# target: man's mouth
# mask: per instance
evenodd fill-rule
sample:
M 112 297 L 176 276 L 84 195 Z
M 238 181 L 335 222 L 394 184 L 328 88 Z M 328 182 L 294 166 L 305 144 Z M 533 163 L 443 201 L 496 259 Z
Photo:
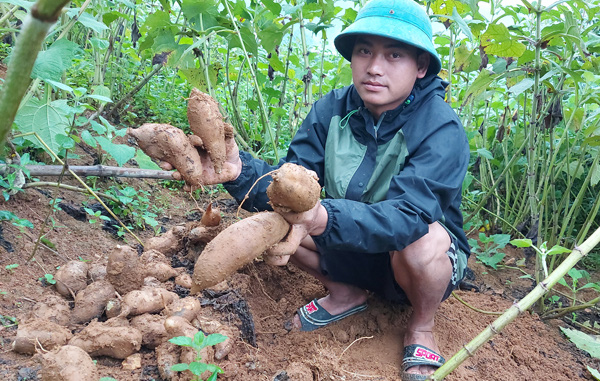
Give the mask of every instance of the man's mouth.
M 379 90 L 385 87 L 384 85 L 378 82 L 372 81 L 366 81 L 362 83 L 367 90 Z

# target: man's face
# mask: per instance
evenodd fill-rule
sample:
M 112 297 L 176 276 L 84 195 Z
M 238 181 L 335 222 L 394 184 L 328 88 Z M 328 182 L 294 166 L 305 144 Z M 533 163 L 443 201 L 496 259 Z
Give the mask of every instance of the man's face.
M 359 94 L 367 107 L 377 120 L 383 112 L 394 109 L 404 102 L 410 94 L 417 78 L 423 78 L 427 72 L 430 57 L 428 53 L 418 54 L 418 49 L 414 47 L 389 38 L 369 35 L 363 35 L 357 37 L 353 50 L 351 62 L 353 82 Z

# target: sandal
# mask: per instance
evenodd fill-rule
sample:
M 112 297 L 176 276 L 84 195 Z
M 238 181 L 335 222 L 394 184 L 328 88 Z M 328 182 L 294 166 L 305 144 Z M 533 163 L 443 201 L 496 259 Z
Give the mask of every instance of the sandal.
M 410 368 L 416 366 L 425 365 L 439 368 L 445 363 L 445 359 L 440 355 L 434 351 L 424 346 L 416 344 L 405 346 L 402 364 L 402 381 L 425 381 L 430 375 L 411 373 L 405 372 Z
M 336 315 L 332 315 L 321 306 L 315 298 L 314 300 L 297 310 L 301 325 L 300 331 L 312 331 L 326 326 L 329 324 L 337 321 L 359 312 L 363 311 L 368 307 L 366 302 L 341 313 Z

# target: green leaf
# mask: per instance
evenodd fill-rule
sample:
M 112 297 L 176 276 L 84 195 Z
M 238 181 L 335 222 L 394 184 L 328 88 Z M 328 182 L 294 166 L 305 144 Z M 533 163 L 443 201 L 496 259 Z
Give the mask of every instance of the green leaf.
M 464 20 L 460 15 L 458 12 L 456 7 L 453 7 L 452 15 L 454 20 L 457 24 L 463 33 L 472 41 L 474 40 L 474 36 L 472 34 L 470 29 Z
M 66 136 L 69 123 L 63 110 L 58 107 L 61 101 L 55 101 L 49 104 L 43 104 L 35 98 L 31 98 L 21 109 L 15 118 L 15 122 L 19 131 L 23 133 L 36 132 L 55 154 L 63 148 L 59 143 L 58 135 Z M 33 134 L 23 137 L 30 141 L 37 147 L 47 150 Z
M 203 372 L 207 370 L 207 364 L 199 362 L 193 362 L 189 364 L 189 371 L 193 373 L 192 374 L 200 376 Z
M 134 158 L 134 159 L 137 163 L 139 167 L 140 168 L 144 169 L 157 170 L 161 170 L 161 169 L 149 156 L 145 154 L 142 150 L 138 149 Z
M 514 239 L 510 241 L 510 244 L 520 248 L 530 247 L 533 245 L 531 239 Z
M 481 37 L 481 45 L 483 46 L 486 53 L 502 57 L 520 57 L 526 50 L 526 46 L 511 36 L 507 27 L 503 24 L 490 24 Z
M 103 377 L 98 381 L 117 381 L 117 380 L 111 377 Z
M 101 136 L 95 138 L 104 150 L 109 154 L 116 160 L 118 165 L 121 166 L 134 157 L 136 152 L 136 148 L 121 144 L 117 144 L 113 143 L 108 138 Z
M 497 265 L 502 261 L 505 256 L 505 254 L 501 252 L 497 252 L 492 256 L 487 255 L 489 254 L 481 254 L 477 256 L 477 260 L 478 259 L 484 264 L 493 268 L 493 269 L 497 269 Z
M 562 332 L 568 337 L 570 341 L 574 343 L 579 349 L 583 350 L 588 353 L 595 358 L 600 358 L 600 340 L 597 338 L 586 334 L 580 331 L 570 329 L 566 328 L 560 327 Z
M 204 342 L 205 336 L 203 332 L 202 331 L 198 331 L 194 336 L 192 346 L 197 349 L 201 349 L 208 345 L 205 345 Z
M 491 160 L 493 159 L 493 157 L 492 153 L 488 150 L 484 148 L 479 148 L 481 149 L 477 149 L 477 151 L 478 155 L 484 158 Z
M 24 8 L 27 10 L 29 10 L 34 3 L 34 2 L 27 1 L 23 0 L 2 0 L 1 3 L 6 3 L 19 6 Z
M 213 346 L 217 344 L 225 341 L 228 337 L 221 334 L 215 333 L 207 336 L 204 342 L 204 346 L 208 347 L 209 346 Z
M 84 12 L 77 18 L 77 22 L 81 23 L 85 27 L 91 29 L 98 34 L 105 30 L 110 29 L 103 23 L 98 21 L 89 13 Z M 79 14 L 80 8 L 70 8 L 67 12 L 67 16 L 71 18 L 71 19 L 75 18 Z
M 192 346 L 192 338 L 185 336 L 179 336 L 171 339 L 168 341 L 176 345 L 190 347 Z
M 57 82 L 61 82 L 62 75 L 71 65 L 77 51 L 80 50 L 79 45 L 64 38 L 53 43 L 50 48 L 39 53 L 34 65 L 31 76 L 33 79 L 38 78 L 44 80 L 49 79 Z
M 280 13 L 282 8 L 281 5 L 272 0 L 263 0 L 261 1 L 268 10 L 276 16 L 279 16 Z
M 54 81 L 49 79 L 46 79 L 45 81 L 54 87 L 72 93 L 73 91 L 73 89 L 69 86 L 58 81 Z
M 101 95 L 90 94 L 92 95 L 89 95 L 85 98 L 89 98 L 97 100 L 103 103 L 110 103 L 114 102 L 109 98 Z
M 534 84 L 534 80 L 529 78 L 525 78 L 514 86 L 510 87 L 509 92 L 511 92 L 514 96 L 518 96 L 519 95 L 525 91 L 530 89 Z
M 176 364 L 171 367 L 171 370 L 179 372 L 188 370 L 189 368 L 188 364 L 182 363 L 178 364 Z M 169 341 L 171 341 L 170 339 Z
M 600 380 L 600 374 L 596 369 L 592 368 L 589 366 L 587 366 L 588 371 L 589 371 L 594 378 L 596 380 Z
M 590 183 L 592 187 L 596 186 L 600 181 L 600 164 L 597 163 L 592 170 L 591 178 Z
M 566 253 L 570 253 L 571 251 L 571 250 L 561 246 L 557 245 L 556 245 L 546 252 L 546 255 L 554 255 Z

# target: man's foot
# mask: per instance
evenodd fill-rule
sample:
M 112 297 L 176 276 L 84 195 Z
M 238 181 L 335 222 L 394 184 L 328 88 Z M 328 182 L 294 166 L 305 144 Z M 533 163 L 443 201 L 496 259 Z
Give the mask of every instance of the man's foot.
M 359 291 L 350 293 L 344 297 L 334 297 L 330 294 L 318 300 L 315 300 L 298 310 L 304 315 L 311 315 L 316 312 L 315 307 L 320 310 L 316 316 L 320 320 L 324 322 L 321 326 L 318 322 L 316 328 L 312 327 L 312 323 L 307 325 L 306 320 L 310 321 L 315 319 L 305 319 L 305 325 L 304 327 L 299 314 L 295 314 L 290 329 L 297 330 L 309 331 L 326 325 L 334 321 L 340 320 L 357 312 L 363 311 L 366 307 L 367 293 L 360 289 Z
M 432 331 L 407 330 L 404 337 L 404 348 L 411 348 L 416 353 L 411 353 L 408 356 L 420 357 L 433 363 L 444 363 L 443 358 L 439 354 L 439 348 L 436 342 Z M 424 375 L 432 375 L 439 366 L 425 365 L 415 365 L 404 370 L 405 373 L 408 373 Z M 405 352 L 404 356 L 406 360 L 407 355 Z

